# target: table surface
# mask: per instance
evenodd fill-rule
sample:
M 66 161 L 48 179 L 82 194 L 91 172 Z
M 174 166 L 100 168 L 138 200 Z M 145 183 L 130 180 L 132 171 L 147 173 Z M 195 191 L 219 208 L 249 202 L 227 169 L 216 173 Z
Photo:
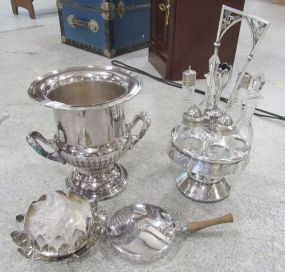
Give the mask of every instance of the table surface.
M 27 144 L 25 138 L 29 130 L 38 130 L 48 137 L 52 137 L 55 129 L 52 111 L 33 103 L 27 96 L 27 87 L 36 77 L 55 69 L 81 65 L 105 65 L 110 63 L 109 59 L 61 44 L 57 15 L 52 13 L 40 13 L 37 20 L 32 23 L 25 13 L 17 18 L 10 18 L 4 28 L 0 29 L 0 58 L 2 67 L 0 85 L 1 100 L 0 123 L 0 168 L 2 181 L 0 188 L 0 271 L 17 271 L 21 272 L 36 271 L 169 271 L 285 271 L 285 177 L 284 164 L 285 144 L 284 140 L 285 130 L 285 122 L 254 117 L 253 124 L 255 135 L 249 164 L 244 171 L 228 178 L 232 187 L 230 196 L 222 202 L 211 204 L 196 203 L 186 198 L 176 189 L 175 178 L 183 169 L 171 162 L 166 153 L 171 129 L 181 121 L 182 101 L 181 91 L 144 77 L 144 88 L 139 96 L 126 105 L 128 121 L 140 110 L 148 111 L 152 117 L 151 128 L 141 142 L 119 162 L 127 168 L 129 176 L 128 186 L 124 192 L 115 198 L 100 203 L 100 207 L 111 213 L 128 204 L 139 202 L 151 203 L 164 207 L 175 217 L 182 221 L 206 219 L 229 212 L 233 212 L 235 223 L 215 227 L 187 236 L 178 234 L 174 245 L 168 255 L 155 263 L 138 265 L 132 264 L 117 256 L 106 241 L 100 241 L 83 257 L 71 263 L 61 264 L 27 260 L 17 252 L 17 248 L 10 238 L 9 233 L 16 229 L 15 216 L 25 212 L 32 201 L 38 199 L 42 194 L 65 188 L 64 179 L 72 167 L 61 165 L 38 156 Z M 285 33 L 285 7 L 275 6 L 264 1 L 252 1 L 246 1 L 246 10 L 267 19 L 273 23 L 263 43 L 257 52 L 255 61 L 251 66 L 252 71 L 264 71 L 267 77 L 267 81 L 264 91 L 264 99 L 258 107 L 284 115 L 285 89 L 284 71 L 285 55 L 284 51 Z M 117 58 L 152 73 L 157 74 L 147 60 L 147 50 L 142 50 Z M 243 26 L 235 66 L 239 68 L 248 50 L 249 34 Z M 0 7 L 3 19 L 8 18 Z M 198 81 L 199 87 L 206 82 Z M 6 14 L 10 12 L 6 4 Z

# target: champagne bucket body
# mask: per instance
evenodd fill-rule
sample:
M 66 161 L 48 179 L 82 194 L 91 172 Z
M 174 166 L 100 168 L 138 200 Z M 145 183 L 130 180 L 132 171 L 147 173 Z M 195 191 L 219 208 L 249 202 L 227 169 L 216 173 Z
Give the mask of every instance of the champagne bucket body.
M 94 170 L 99 170 L 105 168 L 108 164 L 116 162 L 123 153 L 129 149 L 131 145 L 131 134 L 125 121 L 123 105 L 111 106 L 113 107 L 84 111 L 74 111 L 54 110 L 54 114 L 57 127 L 57 137 L 56 142 L 60 150 L 61 157 L 68 163 L 76 167 L 85 168 L 90 168 Z
M 150 125 L 150 116 L 144 112 L 137 114 L 131 123 L 127 124 L 125 120 L 124 103 L 138 94 L 142 87 L 142 81 L 133 74 L 111 67 L 76 67 L 54 72 L 36 80 L 31 85 L 28 92 L 32 99 L 43 105 L 53 108 L 57 130 L 53 139 L 48 140 L 38 132 L 34 131 L 30 132 L 27 138 L 28 143 L 41 155 L 49 159 L 68 164 L 76 167 L 72 174 L 67 179 L 67 186 L 74 191 L 90 198 L 105 199 L 120 193 L 126 185 L 127 173 L 125 169 L 116 162 L 143 137 Z M 140 120 L 143 124 L 138 135 L 132 135 L 132 129 Z M 41 146 L 40 141 L 54 149 L 52 153 L 48 152 Z
M 112 142 L 118 138 L 126 136 L 127 132 L 124 114 L 123 104 L 105 109 L 98 109 L 86 111 L 72 111 L 54 110 L 54 114 L 57 127 L 57 133 L 59 137 L 59 145 L 68 145 L 80 148 L 90 148 Z

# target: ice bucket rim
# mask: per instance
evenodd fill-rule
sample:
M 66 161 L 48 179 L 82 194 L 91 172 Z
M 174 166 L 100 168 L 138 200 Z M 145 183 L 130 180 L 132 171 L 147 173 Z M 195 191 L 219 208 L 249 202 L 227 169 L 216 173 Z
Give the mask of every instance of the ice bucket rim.
M 77 111 L 97 109 L 111 107 L 125 102 L 131 99 L 137 95 L 141 91 L 143 84 L 142 79 L 134 73 L 130 71 L 111 66 L 91 66 L 81 66 L 71 67 L 64 69 L 56 70 L 39 77 L 31 83 L 28 89 L 28 94 L 31 99 L 35 102 L 44 106 L 56 109 L 70 110 Z M 56 81 L 60 82 L 61 79 L 59 77 L 72 72 L 76 73 L 82 71 L 105 72 L 121 78 L 117 82 L 123 81 L 124 80 L 127 85 L 128 83 L 128 89 L 126 93 L 113 100 L 108 101 L 101 103 L 93 105 L 81 106 L 71 105 L 56 101 L 50 100 L 47 96 L 48 92 L 46 87 L 50 86 L 48 82 Z

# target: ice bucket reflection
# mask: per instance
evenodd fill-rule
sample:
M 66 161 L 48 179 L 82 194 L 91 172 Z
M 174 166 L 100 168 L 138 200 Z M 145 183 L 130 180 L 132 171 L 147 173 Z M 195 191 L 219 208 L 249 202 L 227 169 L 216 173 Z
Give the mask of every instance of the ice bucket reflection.
M 115 196 L 123 190 L 126 184 L 127 172 L 117 161 L 143 137 L 150 125 L 151 121 L 149 115 L 144 112 L 137 114 L 131 123 L 127 124 L 125 120 L 124 103 L 138 94 L 142 87 L 142 81 L 133 74 L 113 67 L 93 67 L 77 67 L 53 72 L 38 79 L 32 83 L 28 91 L 30 97 L 39 104 L 53 108 L 57 130 L 53 139 L 48 140 L 36 131 L 31 131 L 27 137 L 27 141 L 36 152 L 49 159 L 63 163 L 67 163 L 76 167 L 70 176 L 66 179 L 67 185 L 70 189 L 86 197 L 101 200 Z M 132 134 L 132 129 L 140 120 L 142 125 L 140 131 L 137 135 Z M 39 142 L 43 143 L 55 149 L 52 153 L 46 151 Z

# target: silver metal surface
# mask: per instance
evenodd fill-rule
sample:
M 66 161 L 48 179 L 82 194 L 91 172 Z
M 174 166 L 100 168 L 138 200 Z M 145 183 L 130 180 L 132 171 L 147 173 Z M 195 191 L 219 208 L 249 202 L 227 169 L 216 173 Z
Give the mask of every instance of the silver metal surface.
M 175 233 L 182 232 L 192 233 L 199 230 L 220 224 L 233 222 L 233 217 L 231 214 L 205 221 L 189 222 L 183 225 L 178 221 L 173 219 L 165 209 L 149 204 L 140 204 L 142 203 L 127 206 L 114 213 L 107 224 L 107 235 L 112 246 L 120 255 L 128 260 L 136 262 L 152 262 L 164 256 L 169 250 L 175 239 Z
M 251 32 L 252 42 L 249 54 L 243 67 L 237 79 L 234 87 L 228 102 L 224 110 L 225 113 L 231 106 L 233 102 L 238 94 L 239 87 L 245 73 L 249 64 L 253 58 L 255 52 L 268 29 L 271 23 L 261 18 L 253 15 L 247 14 L 238 10 L 225 6 L 223 6 L 221 14 L 219 26 L 216 40 L 215 44 L 219 44 L 223 36 L 227 31 L 229 29 L 234 25 L 242 20 L 246 21 L 248 25 Z M 217 57 L 218 52 L 218 48 L 216 46 L 214 53 Z
M 40 107 L 31 101 L 24 90 L 29 82 L 38 76 L 54 69 L 89 63 L 96 65 L 110 65 L 109 59 L 60 44 L 59 28 L 57 14 L 39 15 L 36 25 L 32 26 L 29 18 L 22 11 L 22 16 L 16 19 L 11 13 L 10 1 L 0 1 L 0 11 L 2 20 L 0 39 L 2 71 L 0 84 L 1 102 L 0 125 L 1 151 L 0 170 L 2 180 L 1 184 L 0 239 L 1 272 L 240 272 L 285 272 L 285 183 L 284 157 L 285 148 L 282 144 L 285 126 L 280 121 L 257 117 L 253 117 L 254 138 L 249 165 L 241 174 L 226 177 L 231 185 L 230 196 L 221 202 L 209 204 L 196 203 L 184 197 L 177 189 L 175 180 L 185 169 L 171 161 L 166 154 L 166 143 L 169 139 L 171 130 L 180 122 L 184 104 L 181 100 L 182 90 L 176 90 L 142 75 L 144 87 L 141 93 L 126 106 L 125 113 L 129 121 L 141 109 L 151 113 L 153 125 L 144 139 L 130 152 L 118 161 L 128 170 L 129 182 L 124 193 L 107 201 L 100 202 L 98 206 L 112 213 L 124 206 L 141 201 L 160 206 L 182 221 L 187 218 L 202 219 L 229 209 L 237 216 L 233 225 L 213 229 L 190 236 L 176 234 L 176 239 L 166 256 L 153 263 L 139 265 L 127 262 L 114 252 L 112 247 L 100 240 L 81 257 L 70 264 L 60 264 L 29 260 L 17 253 L 17 247 L 8 235 L 16 229 L 14 216 L 25 213 L 31 201 L 36 200 L 43 194 L 58 189 L 65 189 L 64 180 L 71 166 L 48 161 L 35 153 L 23 140 L 29 130 L 37 130 L 48 138 L 52 138 L 55 129 L 52 111 L 47 108 Z M 285 51 L 283 46 L 285 42 L 285 6 L 273 5 L 271 1 L 260 1 L 246 0 L 244 10 L 273 21 L 249 68 L 249 72 L 264 70 L 267 80 L 258 107 L 273 112 L 285 115 L 285 79 L 284 75 Z M 147 63 L 148 50 L 144 49 L 120 56 L 119 60 L 142 69 L 149 73 L 154 73 L 153 67 Z M 246 24 L 240 30 L 240 39 L 235 59 L 241 64 L 250 44 L 250 34 Z M 38 14 L 55 8 L 55 1 L 34 0 Z M 233 80 L 238 70 L 239 65 L 234 65 Z M 198 81 L 196 88 L 205 90 L 201 85 L 202 81 Z M 230 64 L 228 59 L 221 60 Z M 76 1 L 61 0 L 70 3 Z M 222 92 L 223 98 L 228 95 Z M 198 98 L 204 96 L 197 94 Z
M 67 180 L 68 187 L 78 193 L 99 200 L 103 200 L 114 196 L 120 193 L 126 185 L 127 171 L 116 162 L 144 136 L 151 123 L 150 116 L 144 112 L 137 114 L 131 123 L 127 124 L 125 120 L 124 103 L 131 99 L 138 94 L 142 87 L 142 81 L 132 73 L 111 67 L 89 67 L 77 67 L 51 73 L 38 79 L 32 83 L 28 91 L 31 98 L 40 104 L 52 108 L 54 113 L 57 131 L 53 139 L 48 140 L 38 132 L 34 131 L 30 132 L 27 138 L 28 142 L 37 153 L 49 159 L 63 163 L 68 163 L 76 168 Z M 39 142 L 46 144 L 52 148 L 55 152 L 47 152 Z M 133 128 L 141 122 L 141 128 L 138 134 L 132 133 Z
M 159 207 L 148 204 L 135 204 L 123 208 L 118 211 L 112 216 L 107 225 L 107 234 L 112 245 L 117 252 L 123 257 L 131 261 L 140 262 L 149 262 L 154 261 L 166 254 L 174 241 L 175 237 L 175 229 L 174 227 L 175 223 L 166 211 Z
M 70 176 L 66 178 L 66 183 L 67 187 L 73 191 L 90 199 L 96 198 L 95 199 L 99 198 L 99 200 L 107 199 L 120 193 L 126 187 L 128 175 L 126 169 L 121 165 L 116 163 L 103 170 L 99 171 L 86 170 L 85 174 L 81 171 L 80 173 L 77 169 L 74 169 Z
M 12 240 L 19 246 L 18 251 L 21 255 L 29 259 L 49 261 L 52 262 L 65 262 L 70 261 L 75 258 L 77 258 L 87 251 L 90 247 L 94 245 L 104 231 L 105 229 L 105 218 L 103 214 L 101 214 L 96 203 L 90 204 L 90 217 L 86 217 L 86 230 L 84 231 L 75 229 L 73 235 L 74 239 L 72 244 L 66 244 L 64 238 L 56 234 L 54 236 L 58 242 L 58 250 L 52 245 L 47 242 L 50 236 L 44 234 L 34 237 L 30 232 L 31 225 L 35 224 L 33 215 L 37 208 L 37 203 L 46 201 L 48 196 L 44 195 L 37 201 L 32 202 L 26 214 L 16 216 L 16 220 L 18 228 L 19 229 L 11 233 Z M 58 191 L 55 193 L 64 197 L 70 201 L 74 201 L 74 205 L 77 205 L 81 203 L 88 206 L 89 204 L 87 200 L 71 192 L 67 196 L 63 191 Z M 46 227 L 43 224 L 41 231 Z M 58 210 L 64 207 L 58 206 Z M 79 210 L 74 210 L 75 214 Z M 78 235 L 79 231 L 81 235 Z M 60 244 L 61 240 L 63 244 Z
M 36 79 L 30 86 L 27 92 L 34 101 L 46 106 L 57 109 L 76 110 L 80 111 L 109 107 L 128 101 L 139 93 L 142 87 L 142 81 L 134 73 L 109 66 L 103 66 L 99 67 L 93 66 L 88 66 L 84 67 L 74 67 L 61 70 L 57 70 Z M 96 93 L 99 84 L 99 87 L 101 95 L 106 98 L 94 103 L 89 103 L 85 106 L 76 105 L 61 103 L 60 101 L 52 100 L 49 97 L 53 91 L 57 91 L 58 88 L 68 85 L 74 89 L 74 84 L 78 83 L 92 85 L 92 84 L 96 85 Z M 104 89 L 107 91 L 102 93 L 102 85 L 113 85 L 112 91 Z M 117 89 L 117 95 L 114 95 L 116 99 L 107 98 L 110 93 L 114 93 L 114 89 Z M 125 89 L 123 96 L 121 87 Z M 83 90 L 77 89 L 78 93 Z M 73 91 L 74 95 L 77 91 Z
M 214 54 L 209 60 L 209 71 L 206 75 L 207 90 L 205 99 L 198 101 L 193 100 L 195 86 L 188 87 L 183 85 L 184 89 L 189 93 L 188 98 L 185 99 L 188 105 L 183 114 L 183 123 L 172 130 L 168 153 L 170 159 L 184 168 L 186 172 L 179 176 L 176 181 L 178 188 L 185 196 L 197 201 L 206 202 L 213 202 L 222 200 L 229 194 L 230 188 L 225 178 L 226 175 L 234 174 L 245 167 L 249 161 L 253 132 L 251 124 L 253 114 L 258 100 L 261 96 L 260 91 L 264 85 L 264 76 L 253 76 L 247 72 L 247 68 L 257 47 L 264 36 L 270 24 L 265 20 L 228 7 L 223 5 L 216 40 L 214 44 Z M 247 22 L 252 35 L 252 44 L 249 54 L 232 90 L 228 101 L 224 107 L 220 105 L 221 94 L 231 79 L 232 71 L 232 66 L 226 63 L 220 63 L 218 52 L 221 45 L 221 40 L 225 33 L 235 24 L 243 20 Z M 185 72 L 182 77 L 185 78 Z
M 196 201 L 200 201 L 203 202 L 207 199 L 207 202 L 213 202 L 217 201 L 222 200 L 228 196 L 230 190 L 230 186 L 227 182 L 225 178 L 221 178 L 217 180 L 211 179 L 213 180 L 206 180 L 203 183 L 203 178 L 196 177 L 194 174 L 186 172 L 177 177 L 176 182 L 178 188 L 183 194 L 185 196 Z

